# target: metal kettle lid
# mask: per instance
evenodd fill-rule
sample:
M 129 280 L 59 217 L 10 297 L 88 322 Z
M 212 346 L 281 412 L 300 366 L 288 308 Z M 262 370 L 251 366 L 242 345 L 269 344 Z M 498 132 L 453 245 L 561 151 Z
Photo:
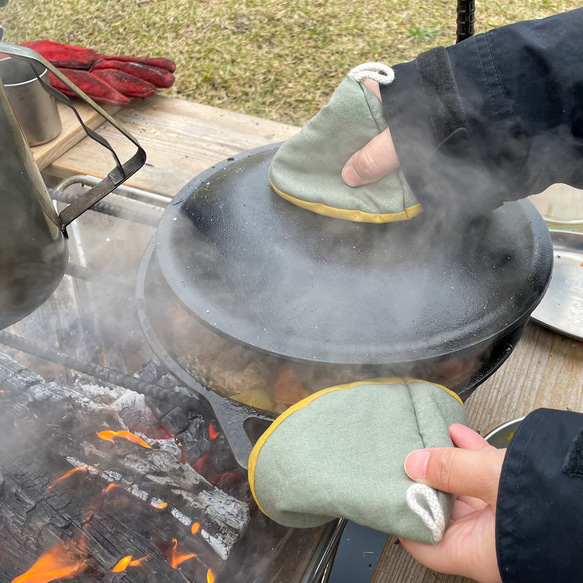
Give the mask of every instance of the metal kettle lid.
M 185 308 L 215 331 L 260 350 L 297 360 L 342 364 L 389 364 L 437 358 L 468 350 L 515 327 L 537 305 L 548 284 L 552 267 L 552 246 L 546 225 L 528 200 L 511 203 L 465 225 L 443 225 L 422 216 L 408 222 L 383 225 L 353 223 L 317 215 L 290 204 L 272 191 L 267 180 L 269 164 L 278 145 L 270 145 L 229 159 L 198 176 L 180 191 L 161 218 L 156 240 L 156 256 L 165 279 Z

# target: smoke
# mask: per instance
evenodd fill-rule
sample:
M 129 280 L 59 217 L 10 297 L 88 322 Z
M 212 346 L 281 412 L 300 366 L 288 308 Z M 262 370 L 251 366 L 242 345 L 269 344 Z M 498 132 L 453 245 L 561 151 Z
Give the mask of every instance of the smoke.
M 184 336 L 203 339 L 199 344 L 178 338 L 189 325 L 180 325 L 169 349 L 194 375 L 231 396 L 243 392 L 232 386 L 247 383 L 264 391 L 271 385 L 281 360 L 291 360 L 294 373 L 311 391 L 327 386 L 375 376 L 416 376 L 464 391 L 495 365 L 490 359 L 491 342 L 521 323 L 546 286 L 545 272 L 534 287 L 530 276 L 541 264 L 549 275 L 544 246 L 547 229 L 528 203 L 513 204 L 476 216 L 453 215 L 446 220 L 427 212 L 411 221 L 381 225 L 356 223 L 325 217 L 296 207 L 272 192 L 265 180 L 270 157 L 263 152 L 237 161 L 192 186 L 184 212 L 173 210 L 159 236 L 158 261 L 179 263 L 171 286 L 188 310 L 218 335 L 209 337 L 202 327 Z M 203 363 L 209 352 L 216 354 L 209 366 Z

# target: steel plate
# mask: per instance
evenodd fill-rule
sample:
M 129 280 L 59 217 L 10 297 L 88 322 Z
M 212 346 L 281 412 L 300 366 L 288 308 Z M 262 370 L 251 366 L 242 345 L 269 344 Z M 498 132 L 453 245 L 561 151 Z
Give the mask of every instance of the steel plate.
M 537 323 L 554 331 L 579 340 L 583 340 L 583 234 L 579 233 L 560 231 L 550 231 L 554 250 L 554 265 L 551 283 L 543 299 L 531 317 Z

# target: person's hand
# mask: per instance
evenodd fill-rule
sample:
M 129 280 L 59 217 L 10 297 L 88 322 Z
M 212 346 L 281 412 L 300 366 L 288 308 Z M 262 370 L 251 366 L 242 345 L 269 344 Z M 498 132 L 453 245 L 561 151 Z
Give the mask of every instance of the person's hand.
M 413 451 L 405 461 L 405 470 L 411 479 L 440 490 L 458 495 L 452 513 L 450 522 L 442 540 L 436 545 L 424 544 L 401 538 L 401 543 L 414 558 L 430 569 L 444 573 L 469 577 L 483 583 L 501 583 L 497 561 L 495 543 L 495 514 L 499 480 L 506 450 L 493 448 L 479 435 L 463 425 L 455 424 L 448 429 L 453 442 L 458 448 L 436 448 Z
M 342 178 L 347 185 L 354 187 L 378 181 L 384 176 L 397 169 L 400 165 L 389 128 L 387 128 L 351 157 L 344 166 L 342 173 Z M 363 82 L 381 101 L 381 96 L 378 84 L 368 78 Z

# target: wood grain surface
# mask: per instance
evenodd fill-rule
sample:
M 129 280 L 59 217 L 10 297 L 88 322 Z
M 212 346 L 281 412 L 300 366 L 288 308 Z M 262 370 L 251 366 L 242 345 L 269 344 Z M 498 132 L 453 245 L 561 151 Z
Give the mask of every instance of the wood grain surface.
M 234 154 L 270 143 L 286 140 L 300 129 L 291 126 L 178 99 L 156 96 L 143 100 L 134 100 L 130 106 L 119 111 L 114 117 L 135 137 L 146 151 L 148 159 L 145 166 L 125 184 L 131 186 L 172 197 L 188 182 L 202 171 Z M 96 148 L 90 139 L 86 139 L 58 159 L 51 167 L 51 173 L 62 178 L 74 174 L 89 174 L 99 177 L 105 176 L 114 166 L 108 150 Z M 104 124 L 98 132 L 108 139 L 123 160 L 130 157 L 134 151 L 130 143 L 110 125 Z
M 86 137 L 86 135 L 75 114 L 70 108 L 58 102 L 58 109 L 62 124 L 62 129 L 60 135 L 56 138 L 48 143 L 37 146 L 31 148 L 35 161 L 41 170 L 45 169 L 50 164 Z M 75 99 L 74 104 L 76 109 L 84 123 L 91 129 L 95 129 L 104 122 L 103 118 L 90 107 L 80 100 Z M 104 109 L 111 115 L 115 114 L 119 109 L 119 107 L 107 106 Z

